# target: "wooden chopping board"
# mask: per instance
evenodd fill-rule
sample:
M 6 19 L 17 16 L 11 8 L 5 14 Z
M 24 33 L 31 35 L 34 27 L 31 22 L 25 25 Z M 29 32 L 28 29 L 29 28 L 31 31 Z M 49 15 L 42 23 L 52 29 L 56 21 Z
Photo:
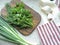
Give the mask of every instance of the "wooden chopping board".
M 20 29 L 20 28 L 15 26 L 16 29 L 22 34 L 26 36 L 30 35 L 34 30 L 40 22 L 41 20 L 41 16 L 35 11 L 25 4 L 24 4 L 26 9 L 29 9 L 30 10 L 32 15 L 33 15 L 33 24 L 34 22 L 33 28 L 24 29 Z M 11 7 L 14 7 L 16 4 L 16 2 L 21 3 L 21 1 L 19 0 L 13 0 L 9 3 Z M 7 16 L 7 11 L 5 6 L 1 11 L 1 15 L 4 17 Z

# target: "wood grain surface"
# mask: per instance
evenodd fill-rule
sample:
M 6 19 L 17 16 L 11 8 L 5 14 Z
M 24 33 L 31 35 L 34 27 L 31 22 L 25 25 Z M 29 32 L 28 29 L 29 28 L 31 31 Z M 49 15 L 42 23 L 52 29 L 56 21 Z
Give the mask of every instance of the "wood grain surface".
M 40 22 L 41 21 L 41 17 L 40 14 L 39 14 L 35 11 L 25 4 L 24 4 L 26 9 L 29 9 L 30 10 L 32 15 L 33 15 L 33 24 L 34 22 L 33 28 L 21 29 L 19 27 L 15 26 L 14 27 L 22 34 L 26 36 L 30 35 L 35 29 Z M 16 4 L 16 2 L 21 3 L 23 1 L 17 0 L 13 0 L 9 3 L 11 7 L 14 7 Z M 1 15 L 5 18 L 6 15 L 7 17 L 7 12 L 5 7 L 1 10 Z

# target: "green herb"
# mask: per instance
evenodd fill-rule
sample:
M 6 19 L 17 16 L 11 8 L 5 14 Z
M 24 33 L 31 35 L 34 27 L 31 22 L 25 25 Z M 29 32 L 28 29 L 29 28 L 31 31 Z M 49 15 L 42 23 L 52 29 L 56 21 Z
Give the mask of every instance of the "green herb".
M 26 9 L 25 10 L 25 5 L 22 3 L 16 3 L 16 6 L 14 7 L 10 7 L 7 3 L 6 8 L 8 13 L 7 20 L 9 22 L 14 25 L 16 25 L 20 27 L 21 28 L 32 28 L 33 26 L 33 19 L 31 18 L 33 18 L 31 13 L 30 10 Z
M 20 36 L 19 35 L 17 32 L 17 30 L 11 26 L 0 16 L 0 35 L 4 37 L 5 38 L 7 38 L 4 40 L 8 40 L 8 41 L 16 43 L 20 45 L 27 45 L 25 44 L 29 45 L 31 45 Z

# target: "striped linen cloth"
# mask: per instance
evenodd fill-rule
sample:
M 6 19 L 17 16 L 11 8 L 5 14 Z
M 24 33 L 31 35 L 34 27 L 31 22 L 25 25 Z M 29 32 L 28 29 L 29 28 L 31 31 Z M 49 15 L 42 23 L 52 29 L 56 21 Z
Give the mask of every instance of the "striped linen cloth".
M 58 7 L 59 11 L 60 9 L 60 0 L 56 0 L 56 2 L 55 2 Z
M 38 32 L 41 40 L 42 45 L 60 45 L 60 36 L 59 38 L 60 34 L 59 27 L 57 27 L 54 21 L 52 21 L 50 22 L 45 24 L 37 27 Z

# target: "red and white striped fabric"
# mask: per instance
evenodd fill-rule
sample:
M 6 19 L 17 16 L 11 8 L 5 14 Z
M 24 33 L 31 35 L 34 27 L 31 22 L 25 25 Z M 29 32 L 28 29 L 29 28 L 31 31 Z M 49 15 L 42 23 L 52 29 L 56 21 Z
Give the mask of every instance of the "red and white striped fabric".
M 54 22 L 55 21 L 51 21 L 51 22 L 45 24 L 37 27 L 38 32 L 41 40 L 42 45 L 60 45 L 60 39 L 59 35 L 60 37 L 60 33 L 59 29 Z
M 56 4 L 57 4 L 59 11 L 60 9 L 60 0 L 56 0 Z

